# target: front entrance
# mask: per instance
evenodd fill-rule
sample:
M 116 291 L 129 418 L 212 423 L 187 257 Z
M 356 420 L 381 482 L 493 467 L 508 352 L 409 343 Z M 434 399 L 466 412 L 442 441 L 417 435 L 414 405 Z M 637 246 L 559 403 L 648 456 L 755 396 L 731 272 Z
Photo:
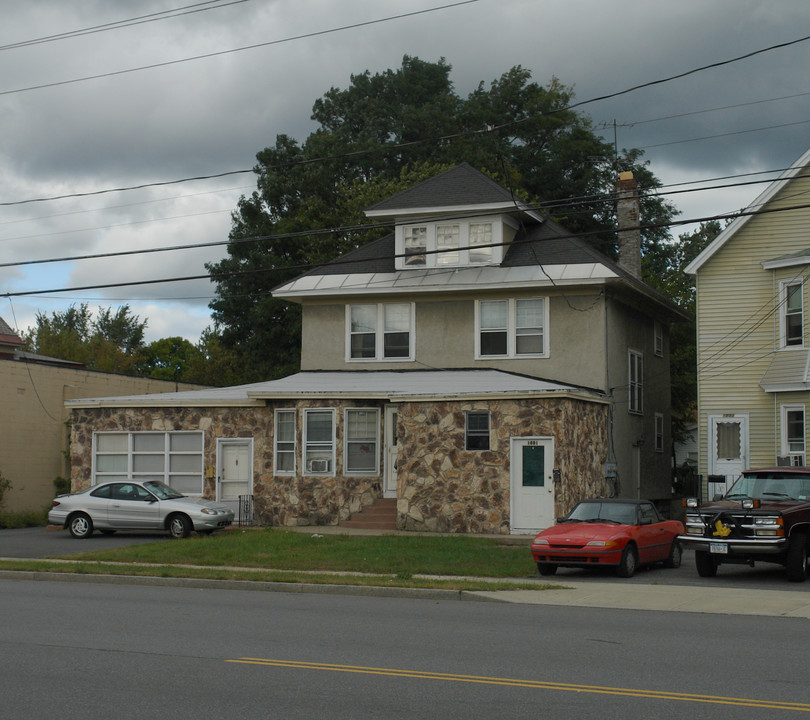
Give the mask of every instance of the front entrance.
M 252 495 L 253 477 L 253 439 L 217 439 L 217 501 L 233 509 L 235 516 L 239 519 L 239 497 Z M 249 522 L 252 518 L 247 517 L 241 520 Z M 248 507 L 253 507 L 251 502 Z
M 384 450 L 385 456 L 383 486 L 383 498 L 397 498 L 397 463 L 398 455 L 397 432 L 397 421 L 398 407 L 394 405 L 385 406 L 384 423 Z
M 554 524 L 554 493 L 553 472 L 554 450 L 553 437 L 519 438 L 510 439 L 511 533 L 522 534 L 532 533 Z
M 748 440 L 747 417 L 743 415 L 730 415 L 716 415 L 708 417 L 709 433 L 708 458 L 710 487 L 709 498 L 713 497 L 714 493 L 725 493 L 732 482 L 746 469 L 748 458 Z

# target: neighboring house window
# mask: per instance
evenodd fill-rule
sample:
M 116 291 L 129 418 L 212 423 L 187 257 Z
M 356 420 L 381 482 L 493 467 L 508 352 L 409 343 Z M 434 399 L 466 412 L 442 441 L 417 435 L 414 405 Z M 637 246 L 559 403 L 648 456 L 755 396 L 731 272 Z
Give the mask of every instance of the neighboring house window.
M 490 420 L 488 412 L 466 412 L 465 445 L 465 449 L 470 450 L 489 450 L 490 446 Z
M 306 475 L 329 474 L 334 474 L 335 460 L 335 411 L 331 409 L 305 409 L 304 414 L 304 471 Z
M 380 420 L 379 411 L 375 409 L 347 409 L 345 415 L 345 473 L 355 475 L 376 475 L 379 471 L 379 440 Z
M 541 298 L 518 299 L 479 301 L 476 306 L 476 321 L 478 327 L 476 357 L 498 357 L 547 356 L 546 331 L 547 321 L 545 300 Z
M 661 357 L 663 356 L 663 327 L 662 323 L 658 321 L 654 321 L 654 352 L 656 356 Z
M 381 303 L 379 304 L 355 305 L 347 306 L 347 318 L 348 334 L 347 345 L 349 349 L 348 360 L 410 360 L 413 356 L 414 333 L 412 332 L 413 320 L 413 305 L 409 303 Z
M 781 419 L 782 455 L 788 457 L 792 466 L 803 466 L 805 462 L 805 414 L 804 405 L 783 405 L 781 409 Z
M 279 474 L 295 474 L 296 440 L 296 432 L 295 423 L 296 411 L 292 409 L 277 409 L 275 413 L 275 435 L 274 439 L 275 445 L 274 452 L 275 472 Z
M 183 494 L 198 495 L 203 494 L 203 433 L 197 431 L 181 432 L 103 432 L 94 434 L 93 484 L 114 480 L 131 481 L 161 480 Z
M 662 413 L 655 413 L 655 452 L 663 452 L 664 448 L 664 418 Z
M 448 266 L 462 266 L 500 263 L 504 255 L 503 244 L 503 224 L 511 225 L 512 221 L 507 217 L 501 217 L 498 222 L 478 218 L 457 222 L 439 222 L 414 225 L 398 225 L 395 230 L 397 256 L 396 261 L 396 269 L 415 268 L 430 268 Z
M 631 413 L 643 413 L 643 358 L 642 354 L 636 351 L 630 350 L 628 353 L 628 408 Z
M 782 320 L 782 343 L 783 347 L 798 346 L 803 345 L 803 311 L 802 282 L 798 281 L 782 282 L 780 303 Z

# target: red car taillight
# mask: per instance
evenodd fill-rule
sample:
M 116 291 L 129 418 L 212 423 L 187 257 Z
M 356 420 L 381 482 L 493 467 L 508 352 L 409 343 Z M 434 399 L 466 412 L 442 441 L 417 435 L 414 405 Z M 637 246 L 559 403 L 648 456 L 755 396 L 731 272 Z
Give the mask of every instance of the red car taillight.
M 52 507 L 56 507 L 56 506 L 60 505 L 60 502 L 56 501 L 58 500 L 53 500 L 52 505 Z

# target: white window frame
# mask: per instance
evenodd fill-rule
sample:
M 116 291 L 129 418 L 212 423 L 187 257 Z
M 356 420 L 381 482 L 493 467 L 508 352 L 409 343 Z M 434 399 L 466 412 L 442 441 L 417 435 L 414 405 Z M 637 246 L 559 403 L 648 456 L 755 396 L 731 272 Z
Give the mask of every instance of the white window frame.
M 644 365 L 642 352 L 628 348 L 628 412 L 635 414 L 642 415 L 644 410 L 643 399 L 643 373 Z
M 663 325 L 660 321 L 656 320 L 654 322 L 654 354 L 658 357 L 663 357 L 663 342 L 664 338 L 663 333 Z
M 345 356 L 346 362 L 353 363 L 384 362 L 412 362 L 415 354 L 415 304 L 406 302 L 400 303 L 355 303 L 346 305 L 345 336 Z M 408 356 L 396 357 L 384 357 L 385 343 L 385 308 L 392 306 L 407 306 L 409 323 L 408 336 Z M 374 333 L 375 339 L 375 347 L 374 356 L 365 358 L 357 357 L 352 357 L 352 338 L 354 334 L 352 330 L 352 308 L 361 306 L 374 307 L 376 312 Z
M 790 464 L 794 466 L 804 466 L 806 454 L 806 421 L 805 404 L 795 403 L 793 404 L 783 404 L 780 408 L 780 417 L 781 455 L 790 458 Z M 792 412 L 802 412 L 802 429 L 801 448 L 797 447 L 795 442 L 791 444 L 791 439 L 789 436 L 788 414 Z
M 273 459 L 274 467 L 274 474 L 281 475 L 295 475 L 297 466 L 297 410 L 294 408 L 277 408 L 274 413 L 274 455 Z M 279 419 L 280 415 L 292 415 L 293 436 L 292 441 L 282 440 L 279 439 Z M 281 454 L 291 454 L 292 458 L 292 470 L 280 469 L 278 459 Z M 291 448 L 285 447 L 283 449 L 279 446 L 282 443 L 293 446 Z
M 344 409 L 344 443 L 343 454 L 344 476 L 380 476 L 380 412 L 379 408 L 353 407 Z M 373 444 L 374 467 L 370 469 L 357 469 L 349 467 L 349 445 L 355 443 L 364 443 Z M 367 413 L 373 415 L 375 432 L 373 437 L 355 438 L 350 438 L 350 415 L 355 413 Z
M 93 433 L 91 483 L 95 485 L 109 481 L 119 481 L 123 482 L 153 479 L 161 480 L 186 495 L 202 497 L 204 490 L 204 431 L 105 431 Z M 163 450 L 136 450 L 136 438 L 144 438 L 148 436 L 163 436 Z M 99 449 L 99 440 L 103 437 L 107 437 L 118 436 L 126 439 L 126 448 L 107 452 Z M 190 437 L 195 436 L 199 439 L 199 449 L 185 450 L 172 450 L 172 438 L 180 436 Z M 125 457 L 126 469 L 103 471 L 99 469 L 99 458 Z M 161 468 L 135 470 L 136 458 L 150 457 L 156 460 L 160 459 Z M 187 486 L 178 487 L 172 484 L 172 478 L 199 479 L 198 489 L 189 490 Z M 181 469 L 171 467 L 173 458 L 191 458 L 194 469 Z M 194 457 L 199 457 L 199 466 L 194 463 Z
M 803 282 L 800 278 L 780 281 L 779 301 L 780 333 L 780 347 L 784 349 L 798 349 L 804 347 L 804 339 Z M 792 314 L 798 314 L 801 320 L 801 337 L 799 342 L 788 343 L 787 322 L 789 316 L 788 307 L 789 294 L 792 288 L 799 286 L 799 291 L 800 307 L 798 313 Z
M 302 469 L 302 475 L 309 476 L 335 476 L 335 461 L 336 435 L 335 408 L 305 408 L 303 414 Z M 331 437 L 329 441 L 319 440 L 310 440 L 309 435 L 309 417 L 314 414 L 331 414 Z M 329 465 L 323 466 L 319 461 L 326 460 Z M 310 457 L 310 455 L 317 455 L 317 457 Z
M 549 335 L 549 298 L 540 296 L 535 297 L 507 298 L 495 298 L 475 301 L 475 359 L 508 359 L 545 358 L 549 357 L 550 340 Z M 481 305 L 489 302 L 507 302 L 507 325 L 505 329 L 507 340 L 507 348 L 505 354 L 483 354 L 481 347 L 481 337 L 482 333 L 481 320 Z M 517 324 L 517 302 L 524 300 L 534 300 L 542 302 L 542 325 L 539 333 L 542 338 L 543 351 L 539 353 L 517 353 L 517 346 L 518 329 Z
M 439 220 L 428 222 L 423 221 L 398 224 L 395 229 L 395 247 L 396 253 L 395 266 L 397 270 L 416 269 L 496 265 L 502 262 L 504 254 L 504 225 L 517 227 L 511 219 L 505 216 L 481 216 L 457 221 Z M 470 227 L 490 224 L 491 228 L 491 240 L 488 246 L 487 259 L 474 261 L 471 257 L 470 248 Z M 440 226 L 446 228 L 450 226 L 458 226 L 458 245 L 456 258 L 451 262 L 438 246 L 437 230 Z M 414 251 L 412 239 L 414 229 L 425 230 L 425 253 L 418 252 L 421 245 Z M 449 249 L 449 253 L 456 254 L 456 249 Z M 474 245 L 472 255 L 476 254 Z
M 663 453 L 664 449 L 664 415 L 661 413 L 655 413 L 654 417 L 655 445 L 655 452 Z
M 489 411 L 483 410 L 470 410 L 465 412 L 465 450 L 472 452 L 482 452 L 491 450 L 491 415 Z M 484 437 L 484 432 L 480 430 L 470 430 L 470 416 L 486 416 L 487 421 L 486 438 L 486 447 L 478 448 L 474 447 L 470 448 L 470 439 L 476 437 Z

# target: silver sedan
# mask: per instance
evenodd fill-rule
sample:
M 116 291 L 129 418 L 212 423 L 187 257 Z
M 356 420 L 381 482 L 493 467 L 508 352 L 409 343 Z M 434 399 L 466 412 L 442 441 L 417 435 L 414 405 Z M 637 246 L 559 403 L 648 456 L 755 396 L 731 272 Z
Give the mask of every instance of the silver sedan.
M 174 538 L 185 538 L 193 531 L 209 533 L 232 524 L 235 515 L 231 509 L 205 499 L 186 497 L 161 481 L 150 480 L 142 482 L 106 482 L 74 494 L 56 496 L 48 516 L 49 522 L 69 529 L 74 538 L 88 538 L 96 528 L 103 533 L 111 534 L 117 530 L 166 530 Z

